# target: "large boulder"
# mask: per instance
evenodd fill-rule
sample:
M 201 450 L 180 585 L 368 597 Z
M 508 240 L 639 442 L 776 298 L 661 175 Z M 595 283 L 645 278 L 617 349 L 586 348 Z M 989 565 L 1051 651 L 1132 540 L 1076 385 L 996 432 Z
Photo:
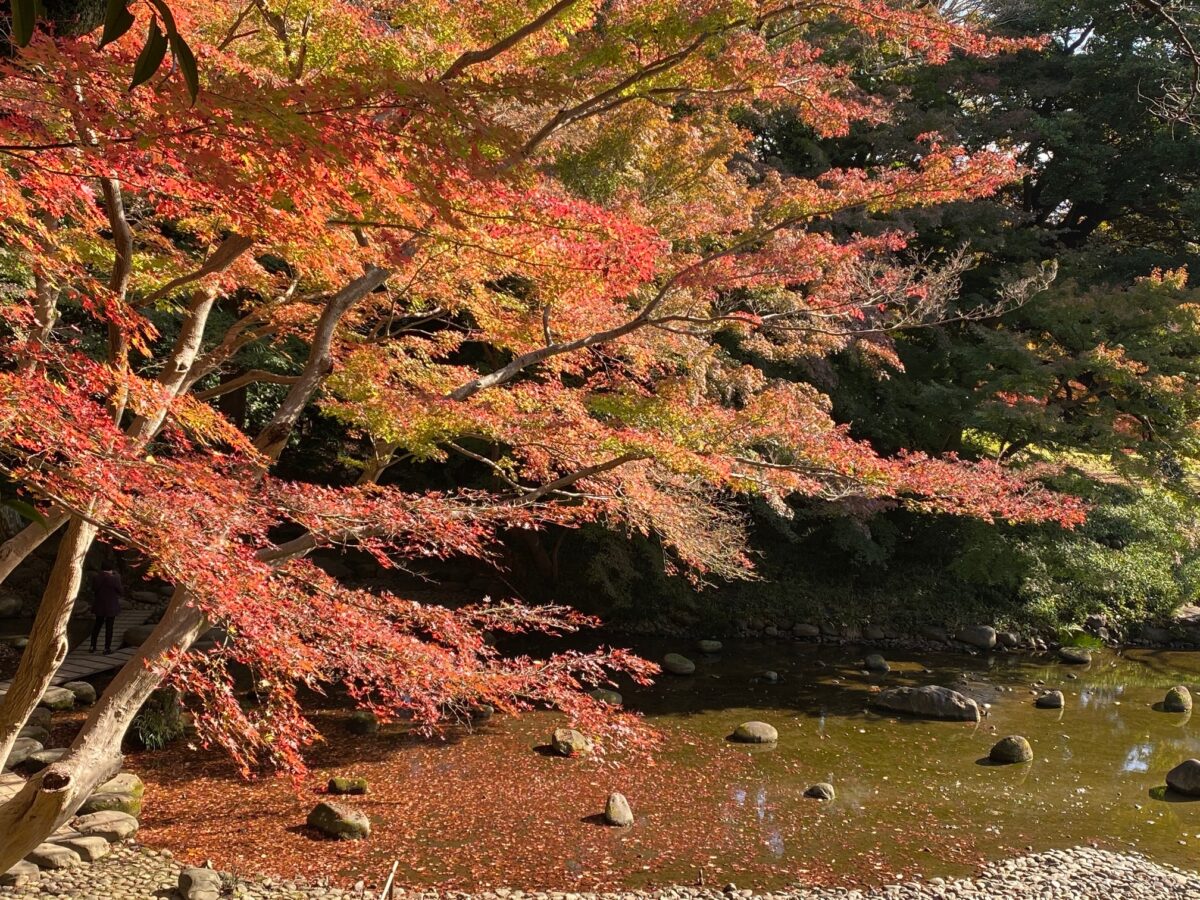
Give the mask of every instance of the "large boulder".
M 550 746 L 555 753 L 564 757 L 573 757 L 591 754 L 593 747 L 593 741 L 576 729 L 560 728 L 554 731 L 551 737 Z
M 1013 649 L 1019 646 L 1021 642 L 1021 638 L 1020 634 L 1010 631 L 1004 631 L 996 633 L 996 642 L 997 646 L 1007 649 Z
M 1091 664 L 1092 660 L 1092 654 L 1088 649 L 1080 647 L 1066 646 L 1059 648 L 1058 655 L 1060 660 L 1068 664 L 1081 665 Z
M 81 805 L 79 812 L 84 815 L 104 811 L 115 811 L 125 813 L 136 818 L 140 816 L 143 803 L 144 785 L 138 777 L 131 773 L 122 773 L 103 784 Z
M 2 767 L 15 768 L 21 765 L 34 753 L 44 749 L 43 744 L 33 738 L 23 737 L 18 737 L 15 741 L 7 759 Z
M 1037 708 L 1050 709 L 1062 709 L 1064 705 L 1064 696 L 1062 690 L 1052 690 L 1039 695 L 1035 700 L 1035 705 Z
M 1182 794 L 1189 796 L 1200 796 L 1200 760 L 1192 758 L 1182 762 L 1167 773 L 1166 780 L 1168 787 Z
M 748 721 L 737 726 L 730 738 L 736 742 L 757 744 L 776 743 L 778 739 L 778 733 L 776 728 L 766 723 L 758 721 Z
M 101 837 L 110 842 L 117 842 L 133 836 L 138 831 L 139 825 L 137 819 L 128 814 L 113 810 L 106 810 L 77 817 L 70 826 L 81 835 L 93 835 Z
M 1163 710 L 1169 712 L 1188 712 L 1192 710 L 1193 700 L 1189 690 L 1186 686 L 1178 685 L 1168 691 L 1163 702 Z
M 370 835 L 370 822 L 365 813 L 354 807 L 345 804 L 329 801 L 322 801 L 316 805 L 306 818 L 307 825 L 327 836 L 342 839 L 363 839 Z
M 51 710 L 64 711 L 73 709 L 75 705 L 75 695 L 69 690 L 62 687 L 50 686 L 45 691 L 40 701 L 41 705 Z
M 927 718 L 949 720 L 980 721 L 980 710 L 976 701 L 946 687 L 933 686 L 910 687 L 906 686 L 886 689 L 873 696 L 871 700 L 872 705 L 882 709 Z
M 664 656 L 662 666 L 665 671 L 671 674 L 685 676 L 694 674 L 696 667 L 694 662 L 680 654 L 674 653 L 669 653 Z
M 57 869 L 72 868 L 80 865 L 82 861 L 80 855 L 71 848 L 58 844 L 46 842 L 39 845 L 26 855 L 25 859 L 43 869 Z
M 62 687 L 71 692 L 74 696 L 76 704 L 82 706 L 89 706 L 95 703 L 97 698 L 97 692 L 93 685 L 84 681 L 73 681 L 64 684 Z
M 22 887 L 35 883 L 40 879 L 41 871 L 35 864 L 22 859 L 6 872 L 0 874 L 0 886 Z
M 1033 750 L 1027 739 L 1019 735 L 1011 735 L 1001 739 L 990 749 L 989 758 L 992 762 L 1002 764 L 1009 764 L 1029 762 L 1033 759 Z
M 219 900 L 222 889 L 222 882 L 219 873 L 211 869 L 205 868 L 189 868 L 181 871 L 178 877 L 177 888 L 183 900 Z
M 74 851 L 83 861 L 92 862 L 107 856 L 111 849 L 110 843 L 102 837 L 94 835 L 89 836 L 74 834 L 59 838 L 51 837 L 48 842 L 55 843 Z
M 607 799 L 604 812 L 604 819 L 606 824 L 619 827 L 631 826 L 634 822 L 634 817 L 629 804 L 624 795 L 618 792 L 612 792 Z
M 995 647 L 997 643 L 997 632 L 993 627 L 986 625 L 968 625 L 959 630 L 955 637 L 960 642 L 982 649 L 989 650 Z

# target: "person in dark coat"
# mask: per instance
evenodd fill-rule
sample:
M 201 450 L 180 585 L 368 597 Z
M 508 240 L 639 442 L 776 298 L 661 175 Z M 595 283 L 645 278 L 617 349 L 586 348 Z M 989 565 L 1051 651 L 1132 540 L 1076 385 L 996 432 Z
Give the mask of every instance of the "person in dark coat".
M 103 627 L 105 635 L 105 654 L 112 653 L 112 641 L 115 619 L 121 609 L 121 598 L 123 594 L 122 581 L 113 564 L 109 563 L 93 574 L 91 582 L 92 590 L 92 604 L 95 621 L 91 636 L 91 651 L 96 653 L 98 637 Z

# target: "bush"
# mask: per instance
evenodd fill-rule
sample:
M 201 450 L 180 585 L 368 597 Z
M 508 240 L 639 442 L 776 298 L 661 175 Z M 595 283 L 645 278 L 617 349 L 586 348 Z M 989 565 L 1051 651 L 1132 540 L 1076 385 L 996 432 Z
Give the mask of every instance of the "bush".
M 159 750 L 183 736 L 186 729 L 186 725 L 178 693 L 173 689 L 168 688 L 155 691 L 142 707 L 131 726 L 130 732 L 140 746 L 148 750 Z

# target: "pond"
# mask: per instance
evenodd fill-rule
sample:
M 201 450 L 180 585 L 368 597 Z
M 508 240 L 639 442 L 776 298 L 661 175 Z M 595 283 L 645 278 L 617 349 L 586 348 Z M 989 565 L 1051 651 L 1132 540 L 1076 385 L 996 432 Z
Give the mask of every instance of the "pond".
M 727 644 L 721 655 L 705 656 L 680 642 L 644 641 L 634 647 L 652 659 L 680 649 L 698 664 L 693 677 L 663 676 L 652 688 L 623 688 L 626 704 L 663 733 L 664 745 L 651 759 L 617 759 L 604 763 L 551 757 L 535 751 L 562 718 L 548 712 L 492 720 L 472 734 L 432 742 L 406 735 L 398 725 L 366 738 L 345 733 L 345 708 L 318 709 L 315 720 L 327 739 L 314 751 L 312 776 L 299 789 L 274 778 L 243 786 L 220 757 L 179 747 L 130 760 L 149 785 L 142 838 L 192 860 L 242 872 L 323 875 L 344 879 L 387 871 L 399 859 L 401 884 L 579 889 L 698 882 L 770 889 L 798 883 L 878 884 L 907 877 L 970 874 L 984 861 L 1015 853 L 1092 843 L 1111 849 L 1140 851 L 1159 861 L 1192 868 L 1200 842 L 1200 804 L 1163 797 L 1164 773 L 1184 759 L 1200 755 L 1200 740 L 1188 716 L 1153 709 L 1171 685 L 1200 683 L 1200 654 L 1156 651 L 1099 652 L 1089 666 L 1068 666 L 1046 657 L 941 655 L 892 650 L 888 675 L 862 672 L 862 648 L 751 642 Z M 949 684 L 965 675 L 984 683 L 991 709 L 981 723 L 918 721 L 867 710 L 871 690 L 899 684 Z M 337 844 L 316 841 L 299 825 L 332 773 L 367 776 L 372 792 L 357 802 L 373 820 L 369 841 Z M 1036 757 L 1028 765 L 981 765 L 998 737 L 1016 733 L 1028 737 Z M 779 744 L 769 748 L 733 744 L 726 737 L 744 720 L 764 720 L 779 729 Z M 616 789 L 628 796 L 637 820 L 630 829 L 609 829 L 597 821 L 607 795 Z M 1044 688 L 1064 691 L 1064 710 L 1036 709 L 1032 698 Z M 806 788 L 822 780 L 834 784 L 838 795 L 829 803 L 803 797 Z M 766 668 L 779 673 L 778 684 L 755 679 Z

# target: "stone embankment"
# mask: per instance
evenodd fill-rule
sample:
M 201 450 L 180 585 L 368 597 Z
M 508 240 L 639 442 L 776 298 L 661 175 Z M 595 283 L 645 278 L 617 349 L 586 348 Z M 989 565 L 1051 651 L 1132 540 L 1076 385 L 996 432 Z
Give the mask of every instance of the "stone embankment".
M 480 892 L 396 890 L 395 900 L 1010 900 L 1200 900 L 1200 874 L 1156 864 L 1141 856 L 1088 848 L 1076 848 L 1038 854 L 991 864 L 976 878 L 954 880 L 935 878 L 869 889 L 805 888 L 759 894 L 730 885 L 706 888 L 680 887 L 642 891 L 587 893 L 502 890 Z M 38 883 L 17 887 L 0 887 L 1 900 L 174 900 L 187 899 L 179 890 L 181 868 L 168 853 L 151 851 L 128 843 L 92 865 L 44 873 Z M 365 900 L 378 897 L 378 886 L 360 884 L 348 889 L 290 881 L 248 880 L 221 875 L 218 896 L 248 900 Z

